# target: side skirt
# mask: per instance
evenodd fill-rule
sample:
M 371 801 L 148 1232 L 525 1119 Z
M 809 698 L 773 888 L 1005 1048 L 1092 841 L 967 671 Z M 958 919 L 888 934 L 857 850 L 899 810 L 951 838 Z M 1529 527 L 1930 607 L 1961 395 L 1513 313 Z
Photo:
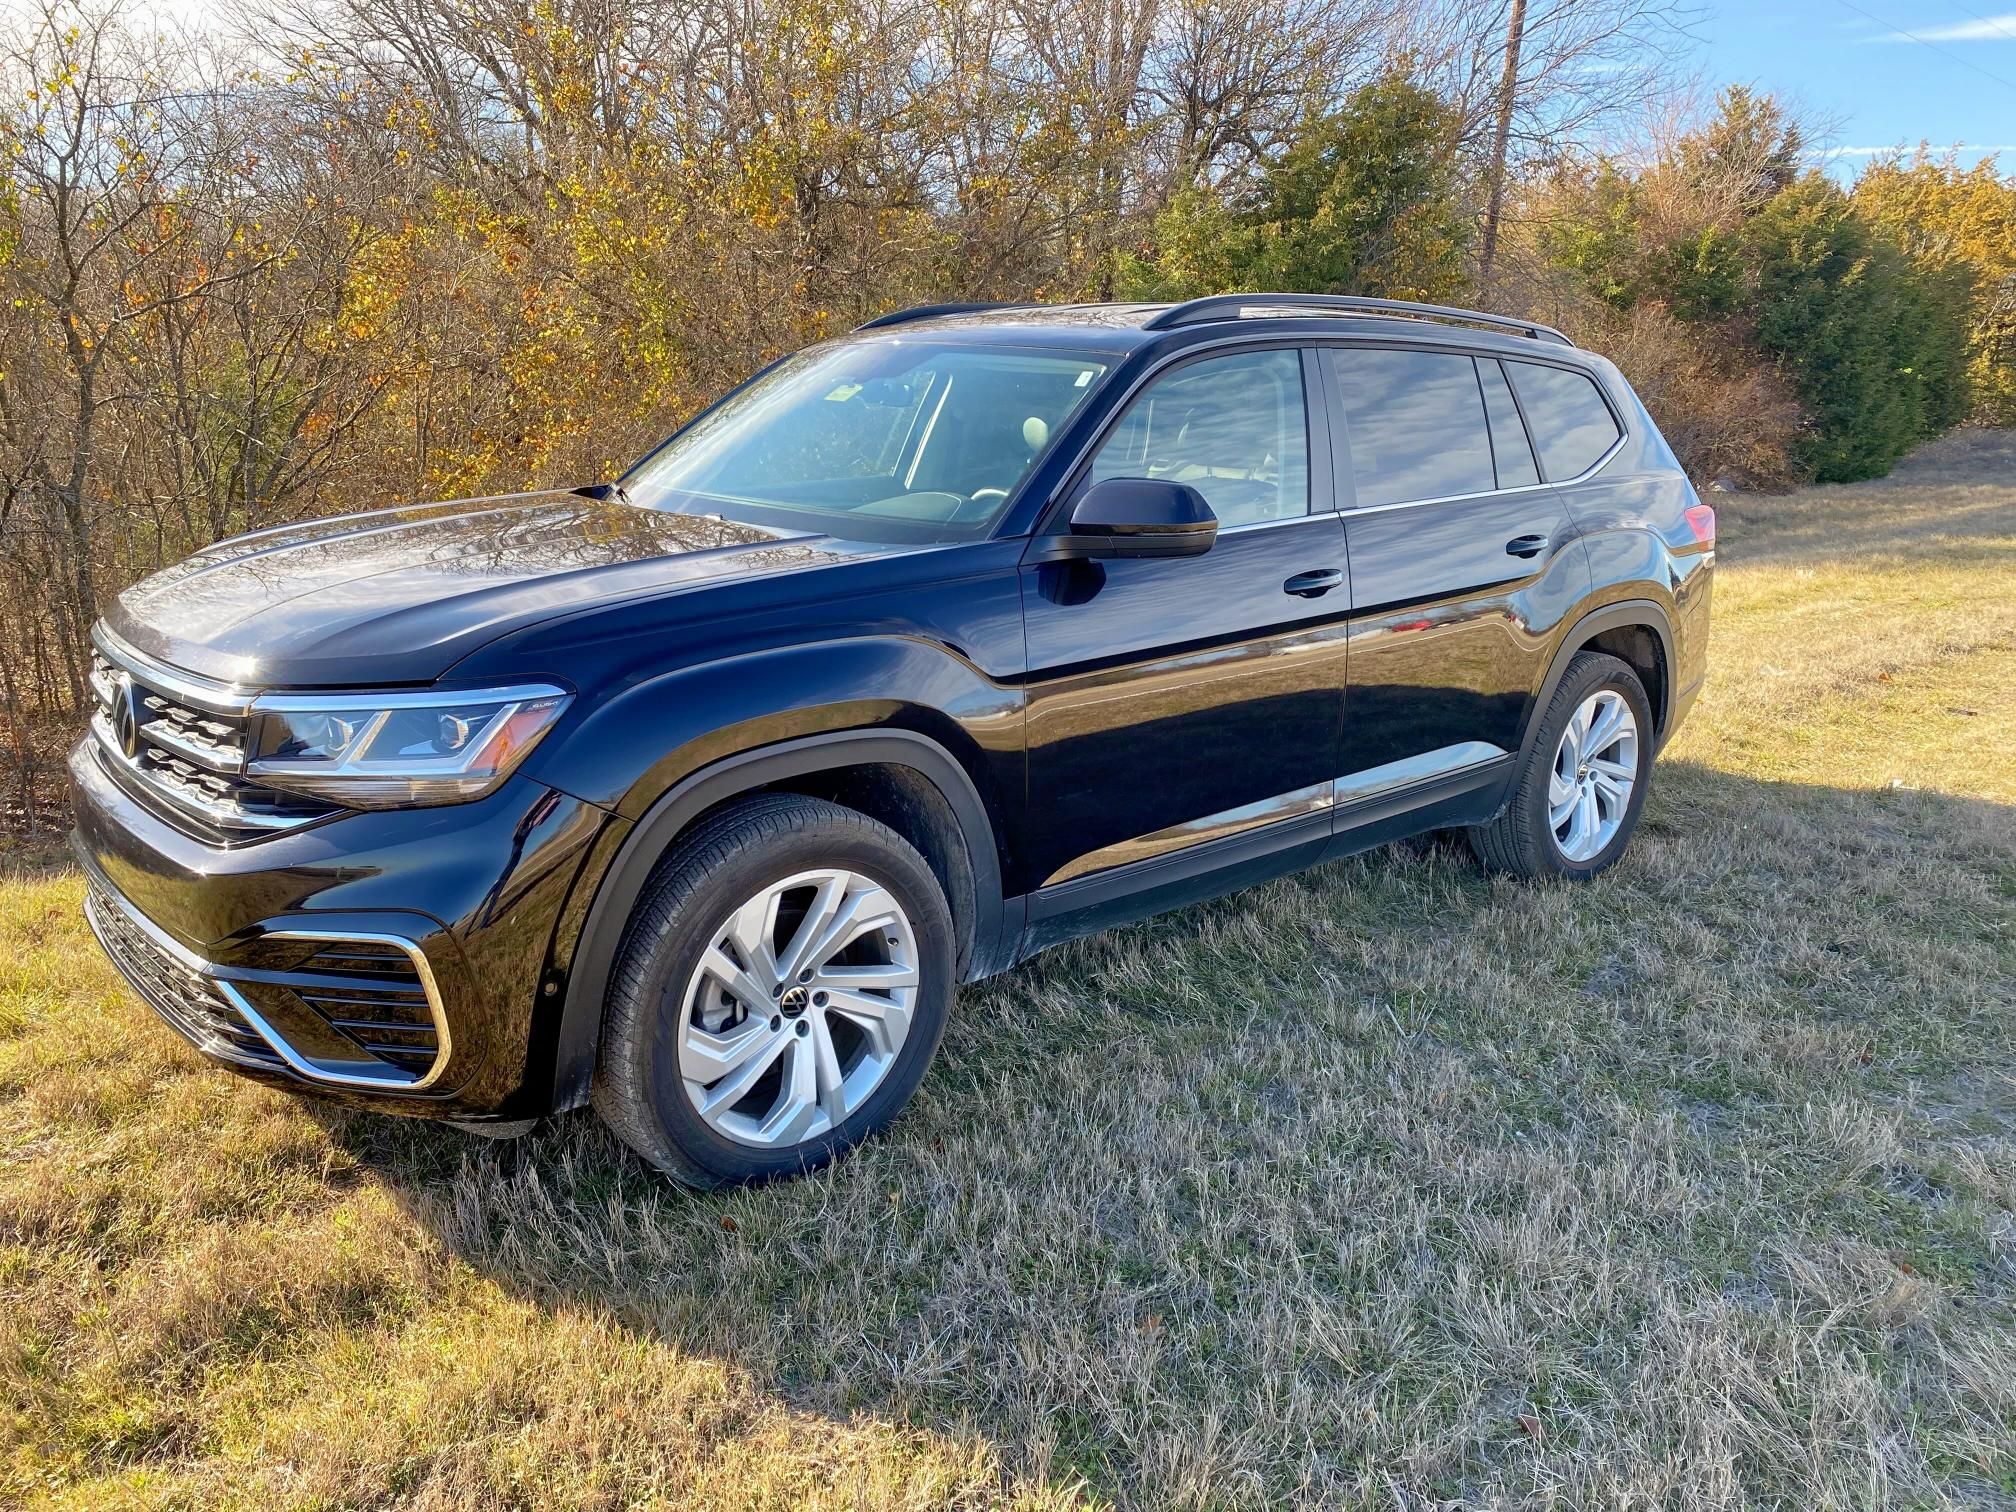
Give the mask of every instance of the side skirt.
M 1502 751 L 1491 758 L 1424 778 L 1403 775 L 1390 782 L 1373 772 L 1337 781 L 1338 803 L 1231 835 L 1203 841 L 1170 854 L 1128 863 L 1040 888 L 1026 897 L 1028 919 L 1017 961 L 1064 941 L 1251 886 L 1272 878 L 1432 829 L 1481 823 L 1501 807 L 1515 759 Z

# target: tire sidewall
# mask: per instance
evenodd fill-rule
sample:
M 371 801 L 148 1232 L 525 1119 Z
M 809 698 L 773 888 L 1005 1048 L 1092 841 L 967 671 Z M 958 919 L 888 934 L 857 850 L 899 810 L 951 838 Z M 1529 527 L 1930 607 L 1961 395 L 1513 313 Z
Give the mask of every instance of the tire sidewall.
M 643 1056 L 645 1101 L 669 1142 L 723 1183 L 755 1182 L 800 1174 L 825 1164 L 892 1119 L 917 1089 L 942 1037 L 954 989 L 955 951 L 951 921 L 938 883 L 921 858 L 854 825 L 823 824 L 806 827 L 777 842 L 745 848 L 705 874 L 678 899 L 667 927 L 652 941 L 634 940 L 629 948 L 648 952 L 638 979 L 651 1000 L 639 1020 L 651 1027 Z M 845 867 L 872 879 L 895 897 L 909 918 L 919 949 L 920 981 L 909 1029 L 894 1066 L 874 1093 L 837 1128 L 787 1150 L 769 1151 L 731 1141 L 707 1125 L 686 1092 L 679 1065 L 686 985 L 730 911 L 766 887 L 791 874 L 820 867 Z
M 1633 838 L 1646 796 L 1655 753 L 1653 720 L 1648 696 L 1638 675 L 1623 661 L 1606 655 L 1580 659 L 1559 687 L 1532 755 L 1528 781 L 1529 827 L 1543 868 L 1568 880 L 1585 880 L 1605 870 L 1619 860 Z M 1619 693 L 1629 705 L 1638 727 L 1638 765 L 1631 795 L 1617 833 L 1605 848 L 1585 862 L 1572 862 L 1560 852 L 1547 816 L 1547 790 L 1554 759 L 1568 721 L 1587 698 L 1606 689 Z

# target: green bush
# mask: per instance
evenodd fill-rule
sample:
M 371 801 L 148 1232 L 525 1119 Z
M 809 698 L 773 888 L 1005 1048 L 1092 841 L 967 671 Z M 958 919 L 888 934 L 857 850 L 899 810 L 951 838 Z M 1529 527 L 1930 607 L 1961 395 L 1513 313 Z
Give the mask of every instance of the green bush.
M 1883 475 L 1909 448 L 1963 419 L 1968 405 L 1966 371 L 1970 291 L 1959 279 L 1913 266 L 1890 241 L 1860 216 L 1842 190 L 1814 171 L 1772 197 L 1744 229 L 1744 254 L 1748 276 L 1747 301 L 1757 344 L 1792 379 L 1808 410 L 1810 427 L 1800 444 L 1801 458 L 1820 481 L 1849 481 Z
M 1635 176 L 1613 161 L 1559 168 L 1544 193 L 1536 245 L 1546 263 L 1622 314 L 1650 305 L 1702 333 L 1702 345 L 1752 354 L 1796 394 L 1803 416 L 1790 452 L 1799 473 L 1826 482 L 1882 476 L 1910 447 L 1959 423 L 1968 414 L 1970 341 L 1977 347 L 1975 263 L 1906 253 L 1895 218 L 1881 221 L 1817 170 L 1798 175 L 1801 134 L 1771 100 L 1734 88 L 1724 93 L 1718 115 Z
M 1121 259 L 1119 283 L 1124 297 L 1176 299 L 1212 292 L 1266 289 L 1302 292 L 1350 292 L 1438 301 L 1456 297 L 1469 287 L 1466 262 L 1472 226 L 1464 203 L 1455 148 L 1457 117 L 1437 96 L 1397 75 L 1360 87 L 1335 114 L 1310 119 L 1281 156 L 1267 164 L 1253 183 L 1229 194 L 1200 187 L 1180 191 L 1154 221 L 1147 247 Z

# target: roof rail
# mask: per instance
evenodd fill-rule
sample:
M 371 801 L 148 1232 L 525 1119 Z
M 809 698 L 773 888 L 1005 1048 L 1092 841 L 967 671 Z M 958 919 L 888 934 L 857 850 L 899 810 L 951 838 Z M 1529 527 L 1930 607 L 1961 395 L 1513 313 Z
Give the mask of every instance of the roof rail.
M 856 332 L 888 327 L 934 317 L 1023 307 L 1013 302 L 964 302 L 924 305 L 902 309 L 878 316 L 854 328 Z
M 1145 321 L 1144 329 L 1161 330 L 1222 319 L 1237 319 L 1253 308 L 1280 314 L 1350 315 L 1359 314 L 1470 324 L 1502 329 L 1537 339 L 1549 340 L 1571 347 L 1575 345 L 1563 332 L 1544 324 L 1472 310 L 1391 299 L 1318 294 L 1258 293 L 1211 295 L 1173 305 Z

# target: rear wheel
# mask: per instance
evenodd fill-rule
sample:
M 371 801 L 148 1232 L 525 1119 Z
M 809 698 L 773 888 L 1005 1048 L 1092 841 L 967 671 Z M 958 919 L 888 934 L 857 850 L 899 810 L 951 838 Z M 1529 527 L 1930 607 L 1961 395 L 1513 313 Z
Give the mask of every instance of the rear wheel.
M 1574 657 L 1543 714 L 1506 809 L 1494 822 L 1471 829 L 1472 847 L 1489 868 L 1527 877 L 1588 878 L 1614 864 L 1626 849 L 1642 809 L 1653 757 L 1653 726 L 1648 696 L 1634 669 L 1606 654 L 1585 652 Z
M 612 981 L 594 1090 L 595 1107 L 618 1135 L 657 1166 L 691 1185 L 714 1186 L 793 1174 L 819 1166 L 891 1120 L 913 1094 L 942 1036 L 954 982 L 953 922 L 941 889 L 924 859 L 893 830 L 850 809 L 797 795 L 764 795 L 704 819 L 662 862 L 632 921 Z

